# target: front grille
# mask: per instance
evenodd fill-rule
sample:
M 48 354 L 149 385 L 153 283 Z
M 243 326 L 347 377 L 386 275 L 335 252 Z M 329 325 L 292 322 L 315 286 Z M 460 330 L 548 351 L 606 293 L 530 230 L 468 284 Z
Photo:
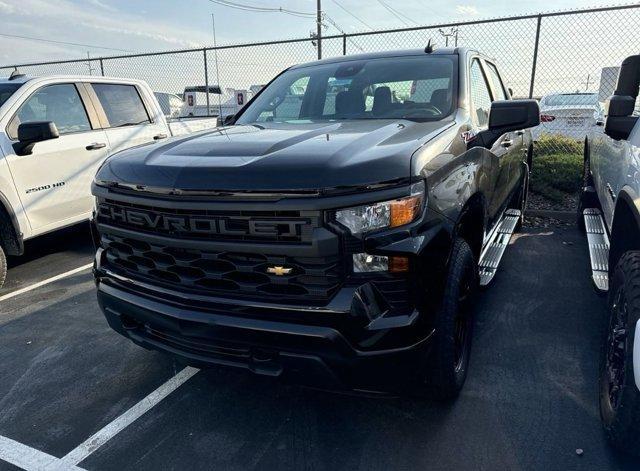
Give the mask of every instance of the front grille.
M 112 268 L 135 280 L 144 281 L 182 291 L 236 298 L 248 298 L 284 302 L 324 302 L 331 298 L 339 288 L 343 277 L 342 266 L 338 255 L 320 258 L 280 256 L 228 252 L 218 252 L 189 249 L 153 244 L 139 239 L 123 237 L 103 232 L 101 236 L 101 245 L 106 251 L 106 263 Z M 291 269 L 287 274 L 278 268 Z M 269 273 L 270 269 L 279 273 Z
M 177 239 L 215 240 L 241 242 L 272 242 L 310 244 L 313 236 L 313 230 L 321 225 L 322 212 L 318 211 L 297 211 L 289 210 L 267 211 L 192 209 L 181 209 L 131 203 L 100 198 L 98 202 L 97 222 L 138 232 L 168 236 Z

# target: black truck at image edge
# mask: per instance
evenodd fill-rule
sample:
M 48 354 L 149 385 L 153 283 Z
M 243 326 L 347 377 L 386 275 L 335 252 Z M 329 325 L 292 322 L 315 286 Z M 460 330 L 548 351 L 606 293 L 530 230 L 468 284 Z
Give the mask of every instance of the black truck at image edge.
M 163 351 L 197 367 L 219 364 L 244 368 L 259 374 L 292 378 L 295 382 L 330 388 L 415 394 L 444 399 L 457 396 L 466 379 L 473 323 L 471 300 L 480 286 L 489 284 L 525 208 L 532 151 L 530 128 L 539 123 L 539 107 L 534 100 L 512 100 L 493 60 L 463 48 L 435 50 L 427 49 L 341 57 L 295 66 L 281 73 L 224 126 L 208 132 L 131 149 L 113 156 L 98 170 L 92 189 L 97 201 L 93 225 L 97 248 L 94 271 L 100 305 L 111 327 L 142 347 Z

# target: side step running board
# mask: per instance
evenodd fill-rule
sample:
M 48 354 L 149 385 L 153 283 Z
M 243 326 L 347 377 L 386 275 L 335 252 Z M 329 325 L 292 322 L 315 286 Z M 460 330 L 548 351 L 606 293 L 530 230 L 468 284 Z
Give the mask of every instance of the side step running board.
M 505 213 L 481 255 L 479 264 L 480 286 L 486 286 L 493 280 L 505 251 L 509 243 L 511 237 L 515 229 L 521 214 L 519 210 L 513 209 L 508 209 Z
M 583 212 L 585 226 L 588 242 L 593 281 L 597 289 L 601 291 L 608 291 L 609 286 L 608 271 L 609 250 L 610 244 L 601 212 L 595 208 L 586 208 Z

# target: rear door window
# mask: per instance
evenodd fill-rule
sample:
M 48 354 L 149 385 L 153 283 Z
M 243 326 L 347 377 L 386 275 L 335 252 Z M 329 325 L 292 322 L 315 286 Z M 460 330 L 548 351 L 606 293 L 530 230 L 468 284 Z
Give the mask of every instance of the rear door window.
M 57 84 L 43 87 L 30 96 L 20 108 L 9 124 L 7 131 L 11 139 L 17 139 L 17 131 L 19 124 L 36 121 L 50 121 L 54 123 L 61 135 L 91 130 L 91 125 L 84 106 L 76 88 L 74 84 Z
M 478 126 L 483 127 L 488 126 L 489 115 L 492 99 L 489 90 L 487 81 L 481 67 L 480 62 L 476 59 L 474 59 L 470 69 L 470 85 L 471 97 L 472 113 L 474 120 Z
M 501 78 L 495 65 L 486 61 L 488 72 L 496 92 L 495 100 L 507 100 L 507 93 Z
M 136 87 L 132 85 L 94 83 L 92 86 L 105 112 L 110 127 L 117 127 L 130 126 L 151 123 L 150 119 L 145 107 Z

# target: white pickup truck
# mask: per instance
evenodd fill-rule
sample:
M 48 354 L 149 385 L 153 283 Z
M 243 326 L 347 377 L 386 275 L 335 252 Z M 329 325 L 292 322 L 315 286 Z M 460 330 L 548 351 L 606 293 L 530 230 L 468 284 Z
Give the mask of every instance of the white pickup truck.
M 0 288 L 6 277 L 6 255 L 19 255 L 23 253 L 25 240 L 89 219 L 93 206 L 90 188 L 94 174 L 108 156 L 121 150 L 213 127 L 218 123 L 216 118 L 191 119 L 167 121 L 153 92 L 145 82 L 136 80 L 83 76 L 51 76 L 31 78 L 15 73 L 8 79 L 0 80 Z
M 606 340 L 602 350 L 600 376 L 600 408 L 603 425 L 609 439 L 618 447 L 640 457 L 640 115 L 635 105 L 640 102 L 640 54 L 626 58 L 621 66 L 615 91 L 608 104 L 608 115 L 603 129 L 593 131 L 586 137 L 584 150 L 583 189 L 580 202 L 581 224 L 587 235 L 591 262 L 592 280 L 599 291 L 608 293 L 608 326 Z

